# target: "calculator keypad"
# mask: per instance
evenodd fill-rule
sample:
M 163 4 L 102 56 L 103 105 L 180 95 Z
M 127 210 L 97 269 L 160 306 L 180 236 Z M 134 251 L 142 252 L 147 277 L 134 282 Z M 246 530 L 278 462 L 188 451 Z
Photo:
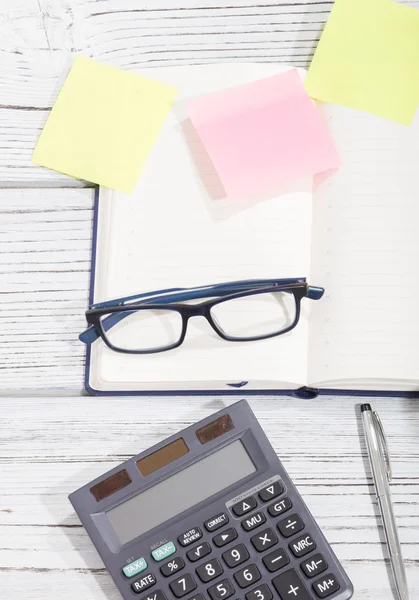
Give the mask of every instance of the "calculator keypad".
M 280 482 L 276 481 L 259 491 L 230 506 L 231 513 L 237 518 L 242 529 L 248 534 L 244 543 L 242 531 L 240 543 L 233 544 L 240 537 L 237 528 L 231 526 L 228 512 L 218 513 L 206 521 L 178 536 L 178 550 L 172 542 L 165 542 L 158 556 L 155 549 L 152 554 L 155 561 L 160 561 L 163 551 L 168 556 L 184 548 L 182 556 L 178 555 L 166 560 L 159 568 L 162 576 L 169 579 L 168 586 L 175 599 L 196 600 L 226 600 L 242 590 L 241 600 L 292 600 L 322 600 L 334 595 L 340 588 L 340 583 L 334 574 L 328 571 L 329 566 L 324 556 L 316 551 L 316 542 L 308 531 L 301 515 L 290 510 L 293 506 Z M 136 595 L 144 592 L 156 583 L 156 577 L 151 573 L 138 577 L 137 567 L 146 568 L 146 559 L 138 559 L 122 568 L 126 578 L 129 565 L 135 567 L 136 580 L 130 583 Z M 141 600 L 169 600 L 161 589 L 142 596 Z M 198 592 L 198 584 L 206 588 L 206 594 Z M 176 574 L 182 570 L 187 571 L 186 558 L 189 562 L 189 572 Z
M 199 578 L 202 582 L 206 583 L 214 579 L 220 575 L 224 572 L 223 568 L 220 563 L 217 559 L 212 559 L 202 565 L 195 570 Z
M 176 598 L 180 598 L 188 594 L 197 588 L 197 584 L 190 574 L 184 574 L 183 576 L 179 577 L 170 583 L 170 588 Z

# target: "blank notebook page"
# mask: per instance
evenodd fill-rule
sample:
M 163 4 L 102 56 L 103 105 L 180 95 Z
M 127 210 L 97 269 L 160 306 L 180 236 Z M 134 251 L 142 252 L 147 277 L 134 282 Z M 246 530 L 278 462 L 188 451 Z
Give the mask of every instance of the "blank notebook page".
M 167 83 L 175 83 L 181 90 L 179 98 L 167 120 L 132 197 L 105 189 L 100 191 L 99 218 L 94 301 L 98 301 L 168 287 L 190 287 L 232 280 L 308 276 L 310 259 L 312 184 L 311 177 L 279 191 L 275 197 L 231 201 L 227 199 L 206 153 L 186 116 L 186 101 L 197 95 L 277 73 L 286 68 L 270 65 L 210 65 L 180 69 L 161 69 L 149 74 Z M 303 315 L 297 328 L 291 333 L 270 340 L 233 344 L 220 339 L 202 317 L 189 320 L 187 338 L 180 348 L 159 354 L 133 356 L 115 353 L 104 346 L 101 340 L 92 345 L 92 382 L 94 387 L 134 389 L 147 389 L 147 383 L 158 384 L 158 389 L 170 389 L 175 381 L 177 389 L 199 389 L 199 382 L 219 382 L 215 387 L 223 388 L 226 383 L 246 380 L 288 382 L 293 385 L 305 383 L 307 371 L 307 301 L 303 301 Z
M 383 389 L 389 373 L 393 381 L 418 381 L 419 349 L 419 318 L 418 314 L 419 290 L 418 266 L 419 252 L 419 111 L 410 128 L 344 107 L 328 105 L 324 107 L 332 134 L 342 159 L 342 166 L 337 172 L 316 186 L 313 233 L 313 252 L 311 277 L 316 284 L 326 286 L 325 296 L 313 309 L 313 317 L 310 327 L 309 382 L 341 381 L 343 385 L 349 381 L 349 387 L 366 388 L 368 381 L 379 381 L 378 389 Z

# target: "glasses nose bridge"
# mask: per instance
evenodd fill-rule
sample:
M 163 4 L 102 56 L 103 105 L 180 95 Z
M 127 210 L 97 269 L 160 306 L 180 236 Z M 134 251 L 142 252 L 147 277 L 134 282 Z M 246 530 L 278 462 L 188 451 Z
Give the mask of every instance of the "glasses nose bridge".
M 198 304 L 196 305 L 185 305 L 182 307 L 185 315 L 188 319 L 195 316 L 202 316 L 206 317 L 207 313 L 207 307 L 202 305 Z

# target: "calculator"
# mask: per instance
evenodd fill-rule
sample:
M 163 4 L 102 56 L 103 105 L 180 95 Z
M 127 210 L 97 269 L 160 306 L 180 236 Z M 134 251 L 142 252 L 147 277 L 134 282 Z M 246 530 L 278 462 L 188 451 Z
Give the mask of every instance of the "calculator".
M 125 462 L 71 494 L 70 500 L 122 596 L 126 600 L 316 600 L 320 599 L 347 600 L 353 595 L 353 586 L 281 463 L 247 402 L 242 400 L 169 438 Z

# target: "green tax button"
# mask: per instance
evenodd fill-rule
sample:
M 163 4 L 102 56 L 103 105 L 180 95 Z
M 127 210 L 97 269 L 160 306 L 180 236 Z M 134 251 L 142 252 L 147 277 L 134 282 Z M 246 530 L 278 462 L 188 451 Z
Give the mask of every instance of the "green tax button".
M 176 548 L 173 542 L 167 542 L 167 543 L 152 551 L 152 556 L 155 561 L 161 561 L 175 552 L 176 552 Z
M 147 563 L 145 559 L 144 558 L 140 558 L 123 567 L 123 571 L 124 575 L 128 578 L 135 576 L 147 568 Z

